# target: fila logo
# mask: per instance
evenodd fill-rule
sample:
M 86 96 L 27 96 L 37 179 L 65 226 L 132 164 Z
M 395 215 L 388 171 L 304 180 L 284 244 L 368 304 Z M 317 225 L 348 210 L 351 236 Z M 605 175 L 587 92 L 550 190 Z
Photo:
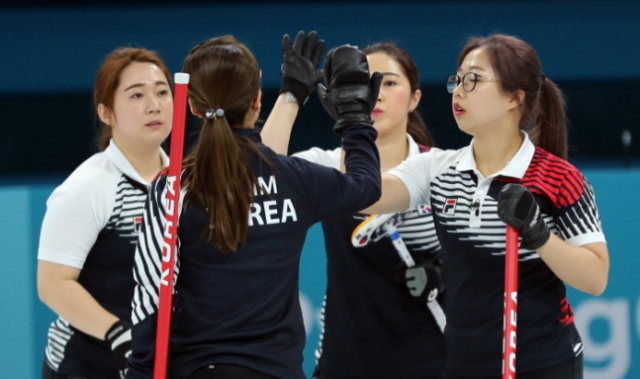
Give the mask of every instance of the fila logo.
M 133 218 L 134 220 L 134 231 L 137 233 L 139 233 L 141 228 L 142 218 L 141 216 L 138 216 Z
M 457 199 L 453 198 L 450 198 L 446 199 L 445 204 L 443 210 L 443 214 L 452 215 L 455 213 L 455 208 L 457 203 Z

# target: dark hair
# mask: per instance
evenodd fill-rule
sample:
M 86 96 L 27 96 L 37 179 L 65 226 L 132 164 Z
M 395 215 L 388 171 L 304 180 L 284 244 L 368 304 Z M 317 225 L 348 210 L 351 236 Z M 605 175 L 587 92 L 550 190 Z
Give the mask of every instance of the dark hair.
M 414 94 L 420 87 L 420 81 L 418 69 L 414 61 L 408 53 L 403 49 L 392 43 L 383 42 L 385 43 L 376 43 L 368 46 L 362 51 L 367 55 L 378 53 L 382 53 L 387 55 L 396 61 L 400 66 L 404 74 L 409 81 L 411 93 Z M 408 117 L 407 131 L 417 143 L 430 147 L 434 146 L 434 141 L 422 118 L 417 109 L 414 109 Z
M 522 105 L 522 115 L 519 126 L 520 129 L 528 132 L 532 141 L 538 146 L 562 158 L 567 160 L 567 132 L 565 110 L 565 104 L 562 94 L 556 85 L 543 74 L 539 57 L 533 48 L 525 42 L 515 37 L 501 34 L 495 34 L 485 38 L 471 38 L 462 50 L 458 60 L 458 68 L 468 53 L 473 50 L 481 47 L 485 48 L 490 58 L 493 69 L 496 73 L 504 91 L 511 93 L 521 89 L 525 95 Z
M 225 112 L 222 117 L 211 118 L 203 117 L 203 125 L 197 142 L 190 157 L 185 160 L 185 168 L 189 168 L 185 181 L 188 201 L 207 209 L 209 226 L 205 230 L 209 243 L 225 253 L 237 250 L 240 244 L 247 240 L 249 208 L 253 200 L 254 186 L 259 188 L 258 182 L 250 167 L 245 151 L 252 152 L 262 160 L 267 161 L 259 152 L 252 141 L 245 136 L 233 132 L 233 129 L 243 128 L 246 116 L 260 90 L 260 70 L 257 62 L 252 53 L 232 36 L 222 36 L 207 40 L 194 47 L 184 61 L 183 71 L 190 75 L 188 95 L 192 105 L 201 115 L 205 115 L 208 109 L 221 109 Z
M 94 90 L 94 105 L 97 111 L 99 104 L 103 104 L 112 113 L 115 99 L 115 92 L 119 85 L 122 72 L 130 65 L 135 62 L 150 63 L 155 65 L 161 69 L 167 80 L 167 82 L 171 87 L 171 74 L 167 67 L 155 52 L 146 49 L 140 48 L 121 47 L 114 50 L 106 57 L 96 75 Z M 112 136 L 112 131 L 110 126 L 99 120 L 101 126 L 101 130 L 96 142 L 99 151 L 103 151 L 107 147 Z

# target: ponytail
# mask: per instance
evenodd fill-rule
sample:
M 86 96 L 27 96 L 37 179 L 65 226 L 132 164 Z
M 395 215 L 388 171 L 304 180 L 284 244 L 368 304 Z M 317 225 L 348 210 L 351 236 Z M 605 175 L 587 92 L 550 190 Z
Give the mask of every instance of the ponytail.
M 561 158 L 567 160 L 568 154 L 567 131 L 565 109 L 565 103 L 560 89 L 549 79 L 543 76 L 539 96 L 539 113 L 534 127 L 529 133 L 533 143 L 537 146 Z
M 433 147 L 435 145 L 434 141 L 421 116 L 416 109 L 408 114 L 408 118 L 407 129 L 407 133 L 413 138 L 415 142 L 421 145 L 429 147 Z
M 192 156 L 185 163 L 185 167 L 192 168 L 185 181 L 185 185 L 188 189 L 189 199 L 198 205 L 207 208 L 208 216 L 206 232 L 209 243 L 226 253 L 237 250 L 239 243 L 246 240 L 248 229 L 249 206 L 253 199 L 253 185 L 256 180 L 251 171 L 244 153 L 240 147 L 225 117 L 220 117 L 216 119 L 205 119 L 197 145 Z
M 254 57 L 248 49 L 230 36 L 222 36 L 202 42 L 192 49 L 184 63 L 183 71 L 191 75 L 189 90 L 189 99 L 192 106 L 204 119 L 201 132 L 192 154 L 185 161 L 186 175 L 184 181 L 187 192 L 187 202 L 205 209 L 207 213 L 207 226 L 203 232 L 209 243 L 224 253 L 235 251 L 247 240 L 250 207 L 254 197 L 254 188 L 258 188 L 258 182 L 251 169 L 248 154 L 253 154 L 266 163 L 266 159 L 249 138 L 233 131 L 246 127 L 245 120 L 260 92 L 260 70 Z

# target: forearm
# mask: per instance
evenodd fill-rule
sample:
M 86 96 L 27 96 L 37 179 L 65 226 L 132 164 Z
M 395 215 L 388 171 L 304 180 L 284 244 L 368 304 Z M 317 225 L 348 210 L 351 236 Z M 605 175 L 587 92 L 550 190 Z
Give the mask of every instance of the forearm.
M 579 290 L 593 295 L 598 296 L 603 292 L 607 284 L 609 268 L 609 262 L 606 244 L 602 243 L 595 243 L 583 246 L 576 246 L 572 245 L 551 233 L 549 240 L 542 247 L 537 250 L 537 253 L 553 272 L 562 280 L 569 285 Z
M 56 280 L 55 283 L 48 283 L 45 289 L 40 289 L 40 299 L 57 314 L 67 321 L 74 327 L 83 332 L 99 339 L 103 340 L 107 331 L 118 319 L 117 317 L 106 310 L 93 298 L 81 284 L 74 280 L 70 279 Z
M 376 146 L 375 141 L 377 137 L 377 131 L 369 125 L 353 125 L 343 129 L 341 134 L 342 142 L 342 148 L 344 152 L 344 162 L 346 173 L 353 181 L 355 187 L 361 190 L 350 192 L 356 197 L 349 203 L 359 204 L 357 210 L 373 203 L 379 199 L 381 194 L 380 163 L 379 153 Z
M 296 117 L 299 110 L 299 106 L 297 102 L 285 102 L 286 93 L 281 93 L 274 106 L 261 131 L 261 137 L 264 144 L 279 154 L 287 155 L 291 132 Z
M 382 180 L 381 181 L 382 194 L 379 200 L 371 206 L 361 211 L 361 213 L 368 214 L 384 214 L 402 212 L 410 207 L 410 194 L 405 184 L 397 177 L 387 173 L 381 175 Z

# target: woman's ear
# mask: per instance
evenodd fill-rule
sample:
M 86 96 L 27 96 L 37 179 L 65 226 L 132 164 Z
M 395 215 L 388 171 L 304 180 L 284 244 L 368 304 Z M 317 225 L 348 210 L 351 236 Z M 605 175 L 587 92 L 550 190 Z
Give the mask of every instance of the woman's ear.
M 259 112 L 261 108 L 261 100 L 262 94 L 261 90 L 260 90 L 257 95 L 253 102 L 252 106 L 252 110 L 257 111 Z
M 201 118 L 203 117 L 197 110 L 191 100 L 192 99 L 188 99 L 188 101 L 191 113 L 195 116 Z
M 410 100 L 409 107 L 409 113 L 413 112 L 417 107 L 421 98 L 422 93 L 421 92 L 419 89 L 417 89 L 412 96 Z
M 110 125 L 111 127 L 112 123 L 111 116 L 112 116 L 111 111 L 103 104 L 101 102 L 98 106 L 97 111 L 99 117 L 102 123 L 106 125 Z
M 510 100 L 510 104 L 513 105 L 513 108 L 520 107 L 523 105 L 525 99 L 525 95 L 524 91 L 520 90 L 518 90 L 513 93 L 511 98 Z

